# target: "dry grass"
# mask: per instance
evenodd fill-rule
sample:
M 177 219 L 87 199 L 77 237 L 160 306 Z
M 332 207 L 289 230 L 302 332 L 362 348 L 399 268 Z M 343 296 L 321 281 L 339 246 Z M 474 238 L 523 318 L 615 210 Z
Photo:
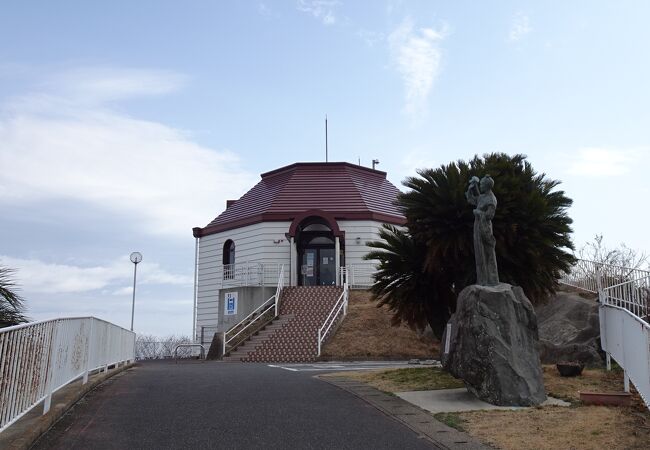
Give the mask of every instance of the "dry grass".
M 426 359 L 433 358 L 438 355 L 438 342 L 434 339 L 421 337 L 414 331 L 404 325 L 397 327 L 391 326 L 390 322 L 392 315 L 386 308 L 377 308 L 376 302 L 372 302 L 368 291 L 350 291 L 348 315 L 336 333 L 325 346 L 321 358 L 330 360 L 371 359 L 409 359 L 413 358 Z
M 579 402 L 579 391 L 612 392 L 622 392 L 624 387 L 623 382 L 621 371 L 607 371 L 600 369 L 584 369 L 581 376 L 577 377 L 560 377 L 555 366 L 549 365 L 543 366 L 544 382 L 547 393 L 551 396 L 572 402 Z
M 518 411 L 482 411 L 451 414 L 446 414 L 445 421 L 456 423 L 458 427 L 485 442 L 503 449 L 637 449 L 646 449 L 650 447 L 650 414 L 637 398 L 633 407 L 582 406 L 579 402 L 579 391 L 622 391 L 623 387 L 622 375 L 621 371 L 585 370 L 581 377 L 569 378 L 560 377 L 553 366 L 544 366 L 544 381 L 548 394 L 575 402 L 571 408 L 555 407 L 534 408 Z
M 518 450 L 569 449 L 648 449 L 650 442 L 649 418 L 634 413 L 627 408 L 621 408 L 598 406 L 588 407 L 550 407 L 529 409 L 521 411 L 487 411 L 462 413 L 458 414 L 461 427 L 477 438 L 498 448 Z
M 417 368 L 395 369 L 376 371 L 371 371 L 341 372 L 323 375 L 324 376 L 343 377 L 363 382 L 382 391 L 392 393 L 396 392 L 409 391 L 427 390 L 450 389 L 463 387 L 464 383 L 445 372 L 442 369 L 433 367 L 421 367 Z

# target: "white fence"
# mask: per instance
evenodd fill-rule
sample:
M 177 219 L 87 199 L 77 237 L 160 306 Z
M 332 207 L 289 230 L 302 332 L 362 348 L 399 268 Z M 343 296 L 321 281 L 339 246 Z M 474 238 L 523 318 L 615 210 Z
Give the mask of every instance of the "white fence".
M 369 289 L 374 283 L 374 275 L 376 272 L 376 266 L 370 262 L 366 264 L 355 264 L 346 266 L 346 274 L 348 283 L 350 289 Z
M 628 377 L 633 383 L 648 408 L 650 408 L 650 352 L 648 348 L 650 344 L 650 325 L 623 308 L 606 304 L 600 311 L 601 343 L 603 349 L 625 370 L 626 391 L 629 390 Z
M 99 369 L 106 370 L 108 366 L 134 360 L 135 333 L 105 321 L 91 317 L 65 318 L 25 324 L 0 329 L 0 432 L 9 426 L 42 401 L 44 401 L 44 414 L 49 410 L 52 393 L 78 378 L 83 377 L 83 384 L 87 382 L 89 372 Z
M 642 270 L 579 260 L 575 267 L 560 282 L 589 291 L 598 293 L 600 305 L 599 313 L 600 322 L 601 345 L 608 357 L 612 356 L 625 371 L 625 390 L 629 390 L 629 380 L 631 380 L 648 408 L 650 408 L 650 327 L 649 321 L 650 287 L 650 272 Z
M 576 264 L 572 267 L 570 272 L 564 275 L 561 282 L 568 285 L 592 292 L 597 293 L 599 288 L 607 288 L 631 281 L 640 280 L 650 276 L 650 272 L 644 270 L 636 269 L 584 260 L 578 260 Z
M 221 275 L 220 288 L 231 287 L 262 286 L 272 286 L 276 285 L 278 278 L 284 265 L 277 263 L 251 263 L 245 262 L 241 263 L 220 266 L 217 270 Z M 288 278 L 288 272 L 283 275 Z M 283 281 L 288 283 L 288 279 Z

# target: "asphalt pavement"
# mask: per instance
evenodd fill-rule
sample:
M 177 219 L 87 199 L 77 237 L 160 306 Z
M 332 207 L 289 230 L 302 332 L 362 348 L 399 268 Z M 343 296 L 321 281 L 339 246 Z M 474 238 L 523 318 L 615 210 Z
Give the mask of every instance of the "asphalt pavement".
M 34 449 L 258 449 L 435 449 L 431 442 L 359 398 L 339 388 L 314 378 L 315 371 L 290 371 L 262 364 L 207 362 L 182 362 L 159 361 L 142 363 L 110 379 L 82 399 L 47 433 L 35 444 Z

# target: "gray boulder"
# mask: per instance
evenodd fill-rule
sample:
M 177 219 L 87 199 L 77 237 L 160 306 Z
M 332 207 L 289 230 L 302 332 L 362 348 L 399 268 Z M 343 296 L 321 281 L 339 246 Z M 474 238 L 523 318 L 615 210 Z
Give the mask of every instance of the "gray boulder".
M 502 283 L 496 286 L 486 286 L 472 285 L 465 288 L 458 297 L 456 312 L 451 318 L 442 341 L 442 365 L 450 373 L 464 381 L 469 391 L 485 402 L 503 406 L 527 406 L 538 405 L 546 400 L 538 349 L 538 329 L 534 309 L 521 288 Z
M 575 293 L 567 292 L 558 292 L 545 303 L 536 307 L 539 329 L 540 351 L 541 362 L 545 364 L 554 364 L 561 361 L 573 361 L 580 362 L 588 366 L 602 366 L 604 354 L 600 346 L 600 331 L 598 305 L 595 294 L 591 299 L 584 298 Z

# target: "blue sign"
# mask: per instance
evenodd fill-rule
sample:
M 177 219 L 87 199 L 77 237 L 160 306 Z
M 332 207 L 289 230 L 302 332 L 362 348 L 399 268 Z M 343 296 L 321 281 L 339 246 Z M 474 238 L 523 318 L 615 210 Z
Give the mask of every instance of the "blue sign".
M 226 292 L 225 295 L 225 315 L 237 315 L 237 306 L 238 292 Z

